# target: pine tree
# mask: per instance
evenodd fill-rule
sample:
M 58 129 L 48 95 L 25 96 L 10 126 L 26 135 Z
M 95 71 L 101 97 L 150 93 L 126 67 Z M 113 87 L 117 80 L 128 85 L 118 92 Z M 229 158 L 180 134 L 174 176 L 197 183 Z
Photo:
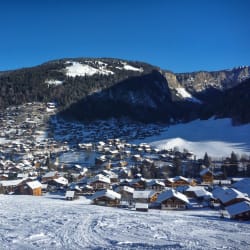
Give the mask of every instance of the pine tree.
M 207 152 L 206 152 L 203 159 L 203 164 L 207 167 L 211 166 L 211 157 L 208 156 Z

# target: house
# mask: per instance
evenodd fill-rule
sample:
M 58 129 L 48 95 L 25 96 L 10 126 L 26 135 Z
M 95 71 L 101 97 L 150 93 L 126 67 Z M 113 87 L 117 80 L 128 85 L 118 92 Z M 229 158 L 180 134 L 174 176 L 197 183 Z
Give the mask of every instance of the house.
M 188 198 L 183 194 L 173 189 L 170 189 L 165 191 L 160 194 L 159 195 L 156 202 L 161 204 L 161 209 L 173 209 L 178 210 L 183 209 L 187 209 L 189 202 Z
M 200 171 L 200 175 L 202 179 L 203 183 L 209 184 L 213 183 L 214 177 L 212 171 L 208 168 L 206 168 Z
M 43 176 L 42 177 L 42 183 L 45 183 L 54 179 L 58 178 L 59 176 L 57 171 L 51 171 L 47 173 Z
M 204 187 L 198 186 L 189 186 L 182 192 L 189 198 L 194 198 L 198 200 L 198 201 L 209 200 L 213 198 L 213 197 L 212 193 L 208 192 Z
M 17 180 L 12 180 L 0 181 L 1 191 L 3 194 L 7 194 L 14 193 L 17 191 L 18 187 L 22 185 L 25 180 L 19 179 Z
M 231 219 L 235 219 L 250 220 L 250 202 L 248 201 L 243 201 L 238 203 L 225 207 Z
M 75 191 L 69 190 L 67 192 L 66 190 L 65 199 L 68 200 L 73 200 L 78 198 L 78 196 L 77 196 Z
M 97 191 L 97 192 L 93 194 L 91 198 L 93 202 L 93 204 L 97 205 L 110 206 L 117 206 L 120 204 L 121 194 L 118 193 L 112 190 L 108 189 L 104 189 L 104 190 Z
M 158 194 L 155 191 L 151 190 L 145 190 L 141 191 L 136 190 L 133 194 L 133 201 L 135 204 L 135 209 L 138 211 L 148 211 L 149 205 L 149 203 L 152 203 L 156 201 L 157 197 Z
M 134 188 L 127 186 L 119 186 L 114 190 L 118 193 L 121 194 L 121 204 L 125 206 L 127 206 L 132 205 L 133 199 Z
M 220 187 L 216 187 L 212 192 L 214 197 L 218 199 L 223 206 L 228 206 L 244 201 L 250 202 L 250 198 L 245 194 L 233 188 Z
M 247 193 L 250 198 L 250 178 L 243 178 L 239 180 L 232 185 L 232 187 L 243 193 Z
M 35 181 L 28 182 L 26 183 L 27 187 L 27 194 L 35 196 L 41 196 L 42 194 L 42 185 L 39 181 L 35 180 Z
M 88 183 L 88 185 L 92 186 L 94 190 L 108 189 L 110 188 L 110 184 L 111 182 L 109 178 L 110 177 L 107 177 L 101 174 L 99 174 L 89 180 Z
M 147 183 L 147 189 L 151 189 L 155 191 L 158 191 L 159 192 L 164 190 L 165 188 L 165 183 L 161 181 L 157 180 L 154 179 Z
M 172 188 L 180 186 L 187 186 L 191 185 L 192 186 L 196 185 L 196 184 L 195 180 L 183 177 L 184 176 L 177 176 L 173 178 L 169 178 L 165 180 L 165 185 L 168 187 L 172 187 Z
M 145 179 L 142 177 L 138 178 L 137 178 L 133 180 L 132 181 L 130 184 L 135 190 L 145 190 L 147 184 L 146 179 Z
M 119 178 L 118 180 L 118 175 L 112 171 L 108 170 L 104 170 L 103 169 L 102 174 L 110 179 L 111 183 L 113 183 L 118 182 Z

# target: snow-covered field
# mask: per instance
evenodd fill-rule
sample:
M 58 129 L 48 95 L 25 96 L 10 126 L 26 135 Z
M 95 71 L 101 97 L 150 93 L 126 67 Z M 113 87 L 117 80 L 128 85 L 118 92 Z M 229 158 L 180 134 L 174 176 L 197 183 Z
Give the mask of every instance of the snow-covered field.
M 88 205 L 86 200 L 82 199 L 75 201 L 65 201 L 59 196 L 45 196 L 41 197 L 23 196 L 8 196 L 0 195 L 0 249 L 73 249 L 250 249 L 250 223 L 233 221 L 226 219 L 220 219 L 218 211 L 206 210 L 168 211 L 152 210 L 147 213 L 139 212 L 116 208 L 100 207 L 92 205 Z
M 161 149 L 170 149 L 176 147 L 178 147 L 180 150 L 187 149 L 195 154 L 199 157 L 203 157 L 205 152 L 214 157 L 222 157 L 229 156 L 232 151 L 241 155 L 250 153 L 250 124 L 239 126 L 231 126 L 231 119 L 210 119 L 208 120 L 196 120 L 188 123 L 182 124 L 173 125 L 167 128 L 162 132 L 159 135 L 146 138 L 143 141 L 149 143 Z M 138 143 L 142 141 L 138 140 L 136 142 Z

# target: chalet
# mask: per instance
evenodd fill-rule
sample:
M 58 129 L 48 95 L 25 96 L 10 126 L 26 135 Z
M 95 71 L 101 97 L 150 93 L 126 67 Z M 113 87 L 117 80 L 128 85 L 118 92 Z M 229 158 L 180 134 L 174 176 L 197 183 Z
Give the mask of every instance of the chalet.
M 151 181 L 147 183 L 147 189 L 151 189 L 158 192 L 163 191 L 165 188 L 165 183 L 158 180 L 151 180 Z
M 149 203 L 152 203 L 156 201 L 157 199 L 157 195 L 158 195 L 155 191 L 151 190 L 145 190 L 143 191 L 134 191 L 133 196 L 133 200 L 135 204 L 135 209 L 138 211 L 148 211 L 149 205 Z
M 213 183 L 214 177 L 212 171 L 208 168 L 204 168 L 206 169 L 201 170 L 200 175 L 202 179 L 203 183 L 208 184 L 209 184 Z
M 111 183 L 113 183 L 118 182 L 119 178 L 118 180 L 118 175 L 112 171 L 107 170 L 103 170 L 102 173 L 102 174 L 110 179 Z
M 183 194 L 184 194 L 189 198 L 194 198 L 198 200 L 199 201 L 207 200 L 205 201 L 207 201 L 213 198 L 213 197 L 212 193 L 208 192 L 204 187 L 198 186 L 190 186 L 186 188 L 183 192 Z
M 250 178 L 243 178 L 235 182 L 232 186 L 234 188 L 238 190 L 243 193 L 247 193 L 250 198 Z
M 121 194 L 121 204 L 127 206 L 132 205 L 133 199 L 134 188 L 127 186 L 119 186 L 114 190 L 118 193 Z
M 78 198 L 78 196 L 77 196 L 75 191 L 68 190 L 67 192 L 66 190 L 65 199 L 68 200 L 74 200 Z
M 17 180 L 12 180 L 0 181 L 1 191 L 3 194 L 7 194 L 14 193 L 17 191 L 18 187 L 22 185 L 24 181 L 25 180 L 19 179 Z
M 173 189 L 170 189 L 163 192 L 159 195 L 157 200 L 156 202 L 161 204 L 161 209 L 173 209 L 177 210 L 182 209 L 187 209 L 189 202 L 188 198 L 183 194 Z
M 42 194 L 42 185 L 39 181 L 35 180 L 36 181 L 27 182 L 24 187 L 24 193 L 22 194 L 26 194 L 36 196 L 41 196 Z
M 172 187 L 172 188 L 180 186 L 187 186 L 192 185 L 190 186 L 195 186 L 196 184 L 195 180 L 183 177 L 184 176 L 177 176 L 173 178 L 169 178 L 165 180 L 165 185 L 168 187 Z
M 45 183 L 54 179 L 58 178 L 59 176 L 57 171 L 52 171 L 47 173 L 43 176 L 42 177 L 42 183 Z
M 245 194 L 233 188 L 229 188 L 223 187 L 224 188 L 218 187 L 215 189 L 214 189 L 212 193 L 213 193 L 214 197 L 218 199 L 223 206 L 228 206 L 244 201 L 250 202 L 250 198 Z
M 231 219 L 237 219 L 246 220 L 250 220 L 250 202 L 248 201 L 243 201 L 238 203 L 225 207 Z
M 133 180 L 132 179 L 131 186 L 136 190 L 145 190 L 147 184 L 146 179 L 145 179 L 142 177 L 138 178 L 137 178 Z
M 111 182 L 109 178 L 101 174 L 99 174 L 89 180 L 88 183 L 91 187 L 92 186 L 95 191 L 98 190 L 104 189 L 108 189 L 110 188 L 110 184 Z
M 115 191 L 109 189 L 105 189 L 103 190 L 97 191 L 97 192 L 93 194 L 91 198 L 93 202 L 93 204 L 97 205 L 110 206 L 117 206 L 120 204 L 121 194 L 115 192 Z

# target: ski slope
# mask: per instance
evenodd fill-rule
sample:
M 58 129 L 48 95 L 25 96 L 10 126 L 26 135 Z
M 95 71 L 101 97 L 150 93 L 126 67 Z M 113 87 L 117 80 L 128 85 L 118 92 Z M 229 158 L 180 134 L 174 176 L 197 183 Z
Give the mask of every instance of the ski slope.
M 229 157 L 232 151 L 240 155 L 245 154 L 250 154 L 250 124 L 238 126 L 232 126 L 231 119 L 210 119 L 208 120 L 197 120 L 187 123 L 172 125 L 164 129 L 159 135 L 148 137 L 142 140 L 136 140 L 135 143 L 146 142 L 160 149 L 172 149 L 176 147 L 180 150 L 186 149 L 194 153 L 198 157 L 203 157 L 206 151 L 210 156 L 217 157 Z
M 32 249 L 193 249 L 250 249 L 250 223 L 234 221 L 220 218 L 218 211 L 206 210 L 169 211 L 151 210 L 147 213 L 139 212 L 116 208 L 100 207 L 88 204 L 86 199 L 82 199 L 75 201 L 66 201 L 59 196 L 45 196 L 41 197 L 23 196 L 14 196 L 0 195 L 0 245 L 1 250 L 13 249 L 23 250 Z

